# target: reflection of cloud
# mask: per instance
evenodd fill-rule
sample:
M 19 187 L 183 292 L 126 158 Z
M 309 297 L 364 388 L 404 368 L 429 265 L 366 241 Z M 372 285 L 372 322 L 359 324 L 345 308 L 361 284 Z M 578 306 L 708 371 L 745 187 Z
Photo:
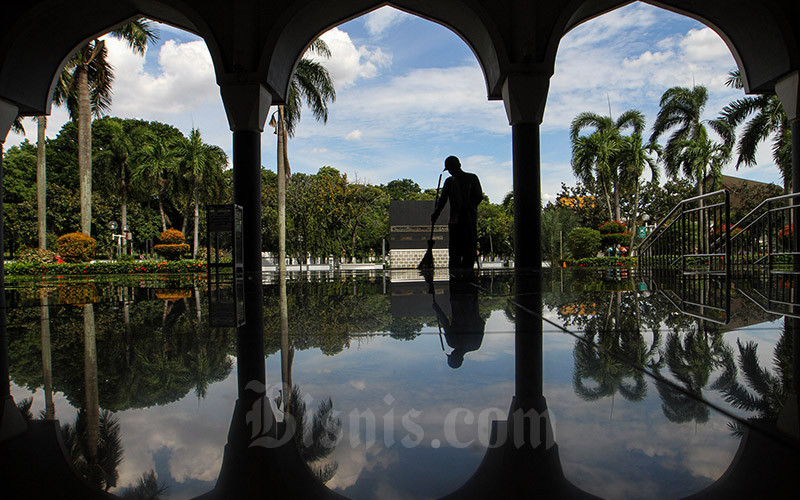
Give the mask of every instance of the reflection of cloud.
M 350 385 L 360 391 L 362 391 L 367 388 L 366 387 L 366 382 L 363 380 L 351 380 L 349 383 Z

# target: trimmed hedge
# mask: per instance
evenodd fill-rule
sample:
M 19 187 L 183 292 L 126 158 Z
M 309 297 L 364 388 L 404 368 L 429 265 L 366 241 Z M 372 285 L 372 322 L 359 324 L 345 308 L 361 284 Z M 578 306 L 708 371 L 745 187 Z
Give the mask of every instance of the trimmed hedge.
M 599 231 L 603 234 L 609 234 L 626 233 L 627 229 L 626 225 L 621 222 L 617 221 L 608 221 L 599 226 Z
M 183 273 L 204 273 L 208 270 L 205 262 L 192 260 L 184 260 L 182 261 L 150 261 L 116 262 L 75 263 L 53 264 L 39 264 L 19 262 L 13 262 L 5 264 L 5 271 L 7 275 L 85 275 L 100 274 L 104 275 L 119 274 L 143 274 L 162 273 L 166 274 Z
M 572 259 L 567 259 L 565 260 L 567 267 L 596 267 L 600 268 L 619 267 L 633 267 L 637 266 L 637 257 L 590 257 L 592 258 Z
M 94 257 L 97 244 L 95 239 L 88 235 L 80 232 L 74 232 L 63 235 L 56 240 L 56 246 L 59 254 L 64 261 L 70 263 L 91 261 Z
M 174 229 L 169 229 L 161 233 L 159 240 L 163 243 L 152 247 L 155 252 L 167 260 L 172 261 L 179 260 L 182 256 L 190 251 L 190 246 L 185 243 L 185 237 L 182 232 Z

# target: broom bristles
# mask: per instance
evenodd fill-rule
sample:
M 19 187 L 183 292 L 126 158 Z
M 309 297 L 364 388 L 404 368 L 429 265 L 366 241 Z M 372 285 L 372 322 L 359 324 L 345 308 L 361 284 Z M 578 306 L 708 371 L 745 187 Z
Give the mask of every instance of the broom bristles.
M 434 261 L 432 252 L 433 248 L 434 240 L 428 240 L 428 248 L 425 254 L 420 262 L 417 267 L 419 269 L 430 269 L 434 267 Z

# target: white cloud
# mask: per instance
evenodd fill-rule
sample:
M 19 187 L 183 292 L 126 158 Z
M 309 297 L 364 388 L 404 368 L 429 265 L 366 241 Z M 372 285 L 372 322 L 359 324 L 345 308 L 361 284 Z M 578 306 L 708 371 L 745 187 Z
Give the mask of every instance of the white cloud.
M 345 139 L 347 140 L 351 140 L 356 141 L 361 139 L 363 135 L 362 131 L 358 129 L 355 129 L 345 135 Z
M 368 79 L 378 75 L 380 69 L 390 67 L 392 59 L 391 55 L 384 52 L 380 47 L 370 48 L 363 46 L 356 47 L 348 33 L 337 28 L 333 28 L 321 36 L 330 49 L 332 58 L 326 59 L 316 55 L 310 55 L 311 59 L 321 61 L 331 74 L 338 89 L 344 88 L 353 84 L 359 79 L 363 78 Z
M 143 58 L 133 53 L 123 42 L 106 36 L 106 44 L 109 50 L 109 59 L 114 68 L 115 78 L 114 87 L 114 115 L 129 117 L 139 117 L 146 113 L 171 114 L 185 113 L 198 108 L 207 101 L 220 101 L 219 89 L 216 83 L 211 57 L 204 42 L 199 40 L 182 43 L 169 39 L 161 46 L 158 57 L 160 73 L 156 75 L 145 71 Z
M 384 36 L 389 28 L 397 25 L 412 16 L 406 13 L 388 6 L 384 6 L 366 15 L 364 19 L 364 25 L 371 37 L 378 38 Z

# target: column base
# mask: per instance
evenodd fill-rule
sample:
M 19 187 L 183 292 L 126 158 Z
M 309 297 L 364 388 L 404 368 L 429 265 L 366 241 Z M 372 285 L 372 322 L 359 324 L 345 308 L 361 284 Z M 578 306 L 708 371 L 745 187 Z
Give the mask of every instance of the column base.
M 27 430 L 27 425 L 15 402 L 11 396 L 7 396 L 0 403 L 0 442 L 23 433 Z
M 777 426 L 780 431 L 787 434 L 795 439 L 800 439 L 800 408 L 797 394 L 793 393 L 790 393 L 781 412 L 778 417 L 777 422 Z

